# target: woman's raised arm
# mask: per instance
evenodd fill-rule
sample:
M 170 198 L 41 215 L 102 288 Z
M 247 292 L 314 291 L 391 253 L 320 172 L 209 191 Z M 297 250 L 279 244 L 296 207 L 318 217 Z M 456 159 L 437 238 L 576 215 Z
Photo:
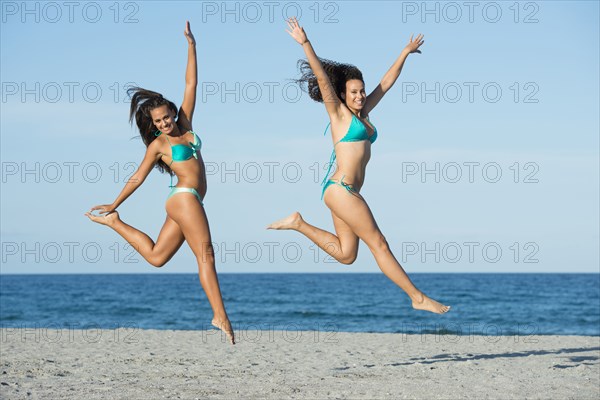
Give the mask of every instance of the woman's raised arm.
M 332 85 L 330 80 L 314 50 L 311 43 L 308 39 L 306 34 L 303 28 L 299 26 L 298 22 L 295 17 L 289 19 L 287 22 L 290 29 L 289 31 L 286 30 L 303 48 L 310 66 L 317 79 L 318 85 L 327 111 L 331 119 L 336 118 L 340 118 L 341 114 L 341 103 Z
M 419 47 L 424 43 L 422 34 L 419 34 L 413 42 L 413 36 L 412 34 L 409 43 L 402 51 L 400 55 L 391 67 L 382 78 L 380 83 L 367 97 L 366 104 L 362 111 L 363 115 L 368 115 L 371 110 L 379 103 L 387 91 L 389 91 L 396 81 L 402 70 L 404 63 L 410 53 L 420 53 Z
M 184 34 L 188 42 L 188 58 L 185 79 L 185 88 L 183 101 L 180 110 L 179 109 L 178 122 L 187 130 L 192 130 L 192 120 L 196 102 L 197 80 L 197 67 L 196 44 L 195 39 L 191 31 L 189 21 L 186 21 L 186 26 Z

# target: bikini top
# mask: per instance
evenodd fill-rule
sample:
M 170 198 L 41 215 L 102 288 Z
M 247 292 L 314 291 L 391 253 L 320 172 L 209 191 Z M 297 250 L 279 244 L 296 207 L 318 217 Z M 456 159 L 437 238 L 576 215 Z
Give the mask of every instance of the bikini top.
M 352 119 L 348 131 L 344 137 L 338 142 L 352 142 L 359 141 L 368 140 L 372 143 L 376 142 L 377 136 L 377 130 L 373 125 L 374 131 L 373 135 L 369 136 L 366 126 L 357 118 L 355 114 L 352 114 Z
M 170 146 L 171 146 L 172 156 L 172 160 L 168 167 L 170 167 L 173 162 L 179 162 L 188 160 L 193 157 L 198 159 L 197 153 L 201 148 L 202 144 L 198 136 L 194 132 L 190 130 L 194 136 L 194 143 L 188 142 L 190 146 L 182 144 L 171 145 L 168 135 L 165 135 Z M 173 184 L 173 174 L 171 174 L 169 187 L 171 188 L 175 187 Z M 162 132 L 158 130 L 155 134 L 156 137 L 160 136 Z
M 188 142 L 190 146 L 182 144 L 171 145 L 168 135 L 165 135 L 170 146 L 171 146 L 172 156 L 172 160 L 169 166 L 174 162 L 179 162 L 188 160 L 193 157 L 197 159 L 198 157 L 197 153 L 201 148 L 202 143 L 199 138 L 194 132 L 190 130 L 190 131 L 194 136 L 194 143 Z M 154 136 L 160 136 L 163 132 L 159 131 Z
M 359 120 L 353 112 L 352 117 L 351 123 L 347 132 L 342 139 L 335 143 L 330 160 L 328 170 L 323 180 L 322 185 L 325 184 L 330 174 L 332 166 L 336 159 L 335 147 L 338 143 L 343 142 L 355 142 L 367 140 L 370 141 L 371 144 L 375 142 L 377 138 L 377 130 L 375 126 L 371 124 L 374 129 L 374 133 L 369 136 L 367 129 L 364 123 Z M 326 128 L 324 134 L 325 135 L 330 126 L 330 122 Z

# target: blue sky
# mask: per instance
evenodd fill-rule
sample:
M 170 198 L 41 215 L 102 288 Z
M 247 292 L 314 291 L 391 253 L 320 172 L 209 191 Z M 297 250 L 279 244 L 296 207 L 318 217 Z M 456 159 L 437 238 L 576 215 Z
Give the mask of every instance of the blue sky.
M 321 183 L 331 151 L 331 139 L 322 135 L 328 120 L 323 106 L 298 93 L 289 80 L 297 77 L 296 61 L 304 56 L 300 47 L 284 31 L 283 13 L 302 12 L 301 21 L 319 56 L 357 65 L 363 72 L 368 91 L 375 87 L 414 32 L 426 35 L 422 53 L 410 56 L 396 85 L 369 116 L 379 131 L 362 191 L 394 252 L 407 272 L 599 272 L 599 5 L 595 1 L 475 2 L 471 10 L 461 2 L 269 2 L 198 2 L 194 1 L 78 2 L 70 9 L 62 3 L 2 1 L 1 49 L 2 273 L 155 273 L 194 272 L 198 269 L 187 245 L 162 270 L 152 268 L 113 231 L 90 222 L 82 214 L 94 205 L 112 202 L 144 155 L 144 146 L 128 123 L 128 108 L 123 87 L 128 81 L 159 92 L 179 104 L 183 93 L 187 43 L 182 32 L 188 19 L 197 40 L 200 88 L 194 120 L 195 131 L 201 136 L 210 187 L 205 201 L 220 272 L 378 272 L 377 265 L 364 243 L 354 266 L 344 266 L 330 261 L 299 233 L 266 231 L 265 225 L 298 209 L 310 223 L 332 230 L 330 212 L 320 200 Z M 169 178 L 156 170 L 119 209 L 123 220 L 156 238 L 164 220 Z

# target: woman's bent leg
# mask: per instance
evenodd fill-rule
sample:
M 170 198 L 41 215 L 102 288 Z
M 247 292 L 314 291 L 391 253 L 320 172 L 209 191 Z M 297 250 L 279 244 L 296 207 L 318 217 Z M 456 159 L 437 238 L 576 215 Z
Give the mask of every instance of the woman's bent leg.
M 179 226 L 174 220 L 167 216 L 164 224 L 155 243 L 147 234 L 127 224 L 120 219 L 118 212 L 115 211 L 105 216 L 96 216 L 89 213 L 86 214 L 92 221 L 109 226 L 125 239 L 134 249 L 152 265 L 156 267 L 162 267 L 177 251 L 181 246 L 184 240 L 184 236 Z
M 344 264 L 352 264 L 356 258 L 358 249 L 358 238 L 346 224 L 332 213 L 336 235 L 307 223 L 297 211 L 289 216 L 281 220 L 275 222 L 268 226 L 267 229 L 291 230 L 295 230 L 304 235 L 337 261 Z

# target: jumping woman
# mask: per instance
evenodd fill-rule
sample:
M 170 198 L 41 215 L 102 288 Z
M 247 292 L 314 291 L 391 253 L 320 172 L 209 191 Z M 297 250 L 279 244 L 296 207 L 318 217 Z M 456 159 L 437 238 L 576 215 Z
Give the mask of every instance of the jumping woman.
M 369 119 L 370 113 L 396 81 L 409 54 L 420 53 L 419 48 L 423 43 L 423 36 L 419 35 L 415 40 L 411 37 L 408 44 L 372 93 L 366 96 L 362 73 L 354 66 L 318 58 L 306 34 L 295 18 L 290 18 L 288 22 L 289 34 L 302 46 L 308 61 L 299 61 L 302 76 L 299 82 L 307 84 L 307 92 L 314 101 L 323 102 L 330 119 L 331 132 L 334 145 L 330 165 L 337 159 L 337 171 L 329 178 L 329 170 L 323 182 L 322 198 L 332 214 L 336 235 L 308 224 L 297 211 L 286 218 L 270 224 L 267 229 L 287 229 L 296 230 L 311 240 L 328 254 L 343 264 L 352 264 L 357 256 L 359 238 L 365 242 L 371 251 L 379 267 L 388 278 L 405 291 L 412 301 L 413 308 L 442 314 L 451 308 L 430 298 L 415 287 L 391 251 L 385 238 L 379 229 L 365 200 L 359 193 L 364 182 L 366 166 L 370 158 L 371 146 L 377 138 L 377 130 Z
M 196 100 L 197 78 L 197 66 L 195 40 L 187 21 L 184 35 L 188 42 L 188 59 L 185 79 L 186 83 L 182 105 L 178 112 L 176 105 L 158 93 L 137 87 L 127 90 L 131 97 L 130 124 L 134 117 L 142 139 L 147 148 L 141 164 L 112 204 L 95 206 L 86 214 L 90 220 L 108 226 L 117 232 L 153 266 L 162 267 L 178 251 L 185 239 L 197 259 L 199 278 L 213 311 L 212 325 L 222 330 L 233 344 L 235 343 L 233 331 L 224 306 L 217 276 L 209 226 L 203 203 L 207 188 L 205 168 L 200 152 L 201 144 L 200 138 L 192 131 L 192 119 Z M 171 191 L 166 200 L 166 220 L 155 243 L 143 232 L 123 222 L 116 210 L 143 182 L 155 166 L 162 172 L 167 172 L 171 177 Z M 173 174 L 178 178 L 177 185 L 173 186 Z M 98 210 L 98 216 L 92 212 Z

